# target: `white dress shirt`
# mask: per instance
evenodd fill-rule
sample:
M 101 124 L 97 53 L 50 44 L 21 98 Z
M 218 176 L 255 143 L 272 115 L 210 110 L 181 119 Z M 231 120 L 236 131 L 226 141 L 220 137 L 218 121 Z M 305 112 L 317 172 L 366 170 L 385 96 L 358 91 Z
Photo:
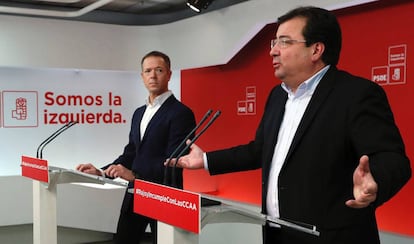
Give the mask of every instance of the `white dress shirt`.
M 278 177 L 285 160 L 293 139 L 299 124 L 317 86 L 329 67 L 328 65 L 313 76 L 301 84 L 297 89 L 295 93 L 282 82 L 282 87 L 288 94 L 288 99 L 285 105 L 285 110 L 284 117 L 279 130 L 278 137 L 272 160 L 267 192 L 266 206 L 268 215 L 275 218 L 279 218 L 278 187 Z
M 146 129 L 150 121 L 154 115 L 165 101 L 173 94 L 170 90 L 160 95 L 155 98 L 152 104 L 150 103 L 148 98 L 146 98 L 146 108 L 141 121 L 140 126 L 140 133 L 141 139 L 140 137 L 141 141 L 143 137 Z

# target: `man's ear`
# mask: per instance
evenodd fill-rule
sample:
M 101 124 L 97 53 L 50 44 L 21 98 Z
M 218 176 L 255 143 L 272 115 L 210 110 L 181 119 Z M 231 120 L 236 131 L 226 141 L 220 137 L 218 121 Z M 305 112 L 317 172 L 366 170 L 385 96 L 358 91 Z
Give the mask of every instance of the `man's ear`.
M 313 56 L 312 60 L 315 61 L 321 59 L 321 58 L 323 54 L 325 49 L 325 45 L 321 42 L 317 42 L 313 44 L 313 48 L 312 51 L 313 49 L 312 58 Z

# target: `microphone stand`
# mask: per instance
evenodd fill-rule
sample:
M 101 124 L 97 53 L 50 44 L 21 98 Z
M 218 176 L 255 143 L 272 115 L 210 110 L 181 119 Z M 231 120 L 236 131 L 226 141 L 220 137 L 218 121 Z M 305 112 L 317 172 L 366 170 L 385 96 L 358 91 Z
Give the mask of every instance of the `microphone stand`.
M 177 187 L 176 172 L 177 164 L 179 159 L 190 147 L 204 132 L 208 129 L 217 118 L 221 115 L 221 111 L 217 111 L 203 129 L 185 146 L 177 156 L 173 167 L 172 168 L 172 184 L 170 184 L 174 187 Z M 167 166 L 167 168 L 171 159 L 171 157 L 168 162 Z
M 47 138 L 38 146 L 37 150 L 36 157 L 42 159 L 43 157 L 42 152 L 43 154 L 43 150 L 45 147 L 47 145 L 63 132 L 79 122 L 75 121 L 71 121 L 64 125 L 52 134 Z
M 212 109 L 209 109 L 200 121 L 196 126 L 182 141 L 179 145 L 173 152 L 169 157 L 167 166 L 165 166 L 164 171 L 164 176 L 163 183 L 164 185 L 168 185 L 169 180 L 168 176 L 169 168 L 168 166 L 171 160 L 171 159 L 175 157 L 179 150 L 186 142 L 195 132 L 206 120 L 211 114 L 212 113 Z

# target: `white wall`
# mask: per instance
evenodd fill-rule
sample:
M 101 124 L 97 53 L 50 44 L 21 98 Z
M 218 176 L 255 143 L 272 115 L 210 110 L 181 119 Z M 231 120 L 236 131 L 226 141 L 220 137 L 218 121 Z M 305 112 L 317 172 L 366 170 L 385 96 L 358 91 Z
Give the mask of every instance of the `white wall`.
M 93 230 L 105 232 L 115 232 L 120 208 L 124 193 L 124 188 L 118 187 L 101 186 L 100 188 L 95 188 L 74 184 L 58 185 L 57 194 L 57 222 L 59 226 L 72 227 L 82 229 Z M 5 226 L 27 224 L 33 223 L 33 205 L 32 180 L 18 176 L 4 176 L 0 178 L 0 194 L 2 198 L 0 210 L 0 226 Z
M 284 1 L 280 0 L 251 0 L 217 11 L 211 12 L 172 23 L 158 26 L 123 26 L 69 21 L 48 19 L 0 15 L 0 66 L 10 66 L 62 68 L 98 69 L 109 70 L 137 70 L 141 56 L 151 50 L 156 49 L 167 52 L 172 58 L 174 68 L 179 69 L 220 64 L 225 63 L 266 24 L 274 22 L 276 18 L 288 10 L 299 5 L 304 5 L 303 1 L 297 0 Z M 307 3 L 331 9 L 341 6 L 346 6 L 370 1 L 330 0 L 314 0 Z

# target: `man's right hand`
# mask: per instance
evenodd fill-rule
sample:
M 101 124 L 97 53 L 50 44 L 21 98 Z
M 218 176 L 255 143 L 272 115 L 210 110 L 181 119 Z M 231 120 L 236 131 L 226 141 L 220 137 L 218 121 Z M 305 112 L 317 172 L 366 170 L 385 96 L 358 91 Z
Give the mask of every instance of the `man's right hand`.
M 178 163 L 176 163 L 176 158 L 171 159 L 170 161 L 168 158 L 164 164 L 165 166 L 169 161 L 169 166 L 174 167 L 175 164 L 178 164 L 175 166 L 188 169 L 200 169 L 204 168 L 204 162 L 203 157 L 204 151 L 199 147 L 195 144 L 190 145 L 190 153 L 187 155 L 180 157 Z M 185 143 L 191 143 L 190 139 Z
M 95 175 L 102 176 L 102 172 L 93 165 L 89 163 L 85 163 L 87 164 L 81 164 L 76 167 L 76 170 L 86 173 Z

